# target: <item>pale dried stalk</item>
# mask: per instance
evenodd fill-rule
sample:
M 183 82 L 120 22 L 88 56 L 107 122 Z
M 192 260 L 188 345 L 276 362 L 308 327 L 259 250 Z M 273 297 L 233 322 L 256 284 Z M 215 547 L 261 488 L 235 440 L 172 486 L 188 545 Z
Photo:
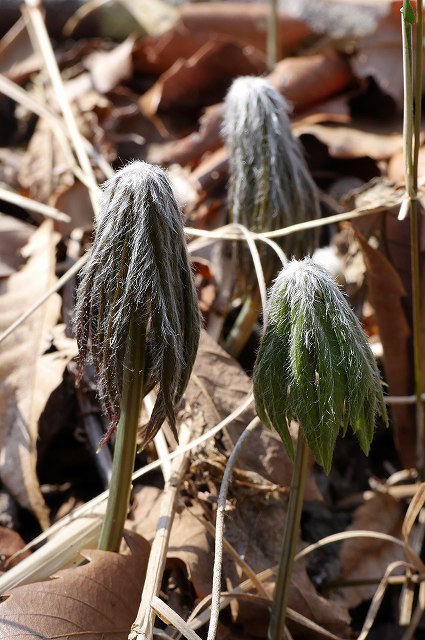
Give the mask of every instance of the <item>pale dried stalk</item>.
M 0 186 L 0 199 L 26 209 L 40 214 L 48 218 L 69 223 L 71 220 L 70 216 L 53 207 L 13 192 Z
M 91 164 L 89 159 L 69 101 L 64 88 L 63 83 L 50 40 L 46 28 L 38 0 L 26 0 L 26 5 L 23 11 L 24 17 L 31 26 L 29 30 L 29 35 L 37 40 L 32 44 L 39 49 L 44 62 L 54 90 L 66 124 L 69 130 L 70 136 L 81 168 L 86 175 L 89 181 L 89 194 L 95 215 L 99 212 L 98 193 L 98 187 Z
M 138 612 L 129 635 L 129 640 L 149 640 L 153 638 L 153 627 L 155 615 L 151 607 L 153 598 L 159 594 L 165 565 L 170 535 L 176 508 L 176 502 L 181 483 L 189 463 L 188 456 L 184 453 L 175 458 L 172 465 L 170 478 L 166 484 L 162 494 L 160 512 L 155 537 L 152 543 L 143 591 Z M 183 422 L 180 429 L 179 438 L 183 446 L 189 442 L 191 435 L 191 428 L 188 423 Z
M 393 571 L 401 567 L 408 569 L 412 568 L 410 564 L 401 561 L 397 561 L 389 564 L 381 581 L 374 595 L 367 614 L 360 634 L 356 640 L 365 640 L 374 622 L 387 588 L 388 584 L 388 579 Z
M 152 609 L 167 625 L 171 624 L 188 640 L 202 640 L 176 612 L 159 598 L 155 595 L 152 600 Z
M 297 553 L 294 559 L 295 562 L 305 557 L 319 548 L 337 542 L 348 539 L 360 537 L 378 539 L 393 543 L 403 548 L 405 552 L 408 548 L 408 558 L 420 573 L 425 573 L 425 565 L 421 559 L 412 548 L 407 545 L 404 541 L 391 535 L 375 531 L 365 530 L 354 530 L 350 531 L 345 531 L 327 536 L 312 544 L 306 547 L 301 551 Z
M 227 463 L 221 485 L 218 501 L 216 519 L 216 538 L 214 562 L 212 594 L 210 626 L 209 627 L 207 640 L 214 640 L 216 635 L 217 628 L 220 609 L 221 589 L 221 573 L 223 549 L 222 541 L 224 536 L 224 516 L 227 498 L 228 489 L 234 466 L 241 449 L 251 435 L 254 429 L 261 424 L 259 418 L 255 417 L 246 428 L 237 441 Z

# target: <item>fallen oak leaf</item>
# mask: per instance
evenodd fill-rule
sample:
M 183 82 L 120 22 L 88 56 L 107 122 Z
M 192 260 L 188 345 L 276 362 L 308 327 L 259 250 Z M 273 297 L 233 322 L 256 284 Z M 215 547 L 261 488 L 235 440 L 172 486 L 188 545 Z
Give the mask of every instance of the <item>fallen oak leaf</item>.
M 26 585 L 13 589 L 0 604 L 0 637 L 18 640 L 47 640 L 60 637 L 66 638 L 81 635 L 87 640 L 101 640 L 106 636 L 114 640 L 121 640 L 126 637 L 136 614 L 146 573 L 150 544 L 143 538 L 135 534 L 126 534 L 126 540 L 131 550 L 131 555 L 126 556 L 115 553 L 94 550 L 84 551 L 80 554 L 90 562 L 79 567 L 68 569 L 59 572 L 49 580 Z

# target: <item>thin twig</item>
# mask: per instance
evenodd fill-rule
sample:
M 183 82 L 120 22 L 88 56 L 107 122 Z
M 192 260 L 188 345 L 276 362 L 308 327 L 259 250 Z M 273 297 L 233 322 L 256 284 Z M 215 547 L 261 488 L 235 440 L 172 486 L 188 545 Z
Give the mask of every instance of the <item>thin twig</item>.
M 212 594 L 210 626 L 209 627 L 207 640 L 215 640 L 220 609 L 221 575 L 223 547 L 222 542 L 224 535 L 224 516 L 230 479 L 233 471 L 234 466 L 241 449 L 251 435 L 254 429 L 258 427 L 261 423 L 258 417 L 255 417 L 246 428 L 238 440 L 228 460 L 222 481 L 218 500 L 216 520 L 216 538 L 214 562 Z
M 144 587 L 138 612 L 129 635 L 129 640 L 150 640 L 153 636 L 154 612 L 151 607 L 154 596 L 158 596 L 160 589 L 167 555 L 168 545 L 176 507 L 176 502 L 181 483 L 188 466 L 189 461 L 186 452 L 175 458 L 172 465 L 170 478 L 166 484 L 162 494 L 160 512 L 156 532 L 151 548 Z M 186 422 L 182 423 L 179 436 L 183 446 L 190 441 L 191 433 L 191 428 Z

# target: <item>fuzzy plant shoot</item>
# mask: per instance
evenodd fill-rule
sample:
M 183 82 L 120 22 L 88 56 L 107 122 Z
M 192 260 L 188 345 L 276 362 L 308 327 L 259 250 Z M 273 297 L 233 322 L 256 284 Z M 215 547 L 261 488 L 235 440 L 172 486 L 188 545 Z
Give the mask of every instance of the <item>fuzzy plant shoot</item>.
M 241 224 L 254 232 L 272 231 L 319 217 L 320 212 L 318 192 L 304 159 L 300 143 L 293 135 L 288 114 L 288 105 L 278 91 L 265 79 L 257 77 L 241 77 L 234 81 L 226 97 L 223 132 L 230 155 L 230 171 L 228 205 L 230 221 Z M 259 309 L 259 297 L 250 253 L 243 242 L 237 242 L 234 246 L 236 267 L 240 283 L 240 291 L 248 298 L 226 346 L 232 354 L 237 355 L 258 317 Z M 283 237 L 276 241 L 287 256 L 300 258 L 314 250 L 317 244 L 317 230 L 312 230 Z M 267 286 L 281 266 L 279 258 L 269 246 L 261 243 L 259 250 Z
M 283 547 L 275 593 L 269 637 L 273 640 L 281 640 L 284 636 L 284 628 L 290 581 L 298 534 L 307 469 L 308 449 L 314 452 L 317 461 L 329 473 L 331 467 L 336 440 L 339 432 L 345 433 L 350 426 L 358 439 L 363 451 L 368 454 L 373 436 L 376 416 L 381 415 L 386 425 L 388 421 L 379 372 L 373 355 L 358 320 L 338 287 L 326 271 L 308 258 L 301 261 L 293 260 L 279 273 L 271 289 L 268 305 L 268 321 L 254 368 L 254 393 L 257 413 L 266 426 L 278 432 L 290 458 L 294 461 L 294 451 L 289 429 L 290 420 L 295 419 L 300 423 Z
M 182 218 L 166 173 L 161 169 L 143 162 L 134 162 L 118 172 L 104 184 L 100 215 L 92 248 L 78 289 L 74 321 L 80 356 L 79 365 L 80 376 L 87 362 L 93 363 L 97 376 L 98 392 L 112 424 L 105 439 L 116 429 L 117 433 L 108 506 L 98 548 L 116 551 L 120 542 L 127 509 L 136 448 L 136 438 L 142 397 L 155 387 L 157 395 L 151 417 L 142 432 L 142 446 L 148 445 L 166 419 L 177 438 L 175 410 L 188 383 L 198 346 L 200 331 L 200 320 L 197 299 L 185 242 Z

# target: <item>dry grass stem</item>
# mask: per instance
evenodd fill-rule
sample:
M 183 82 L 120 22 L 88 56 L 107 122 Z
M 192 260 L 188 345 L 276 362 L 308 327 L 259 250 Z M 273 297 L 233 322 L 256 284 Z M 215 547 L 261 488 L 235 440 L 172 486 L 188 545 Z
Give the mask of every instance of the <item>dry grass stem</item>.
M 138 612 L 129 635 L 129 640 L 150 640 L 153 636 L 154 613 L 151 607 L 153 598 L 159 594 L 164 571 L 170 535 L 175 513 L 178 494 L 183 477 L 187 469 L 189 462 L 188 456 L 184 453 L 174 459 L 171 469 L 171 475 L 164 488 L 161 499 L 160 512 L 155 536 L 152 543 L 143 591 Z M 189 443 L 192 431 L 188 423 L 183 422 L 180 429 L 180 441 L 184 445 Z
M 64 222 L 70 222 L 71 220 L 70 216 L 53 207 L 26 197 L 8 190 L 0 186 L 0 199 L 26 209 L 40 214 L 45 217 Z
M 172 625 L 188 640 L 201 640 L 201 639 L 178 614 L 158 597 L 154 596 L 152 600 L 152 609 L 161 619 L 164 622 L 168 625 Z
M 31 39 L 36 39 L 33 43 L 34 48 L 39 50 L 43 60 L 66 124 L 69 130 L 71 140 L 74 146 L 75 152 L 83 172 L 87 176 L 89 183 L 89 193 L 94 212 L 97 214 L 99 206 L 98 201 L 98 185 L 80 133 L 68 98 L 65 91 L 60 73 L 51 43 L 40 8 L 39 3 L 32 0 L 27 0 L 23 13 L 25 19 L 31 26 L 29 33 Z

